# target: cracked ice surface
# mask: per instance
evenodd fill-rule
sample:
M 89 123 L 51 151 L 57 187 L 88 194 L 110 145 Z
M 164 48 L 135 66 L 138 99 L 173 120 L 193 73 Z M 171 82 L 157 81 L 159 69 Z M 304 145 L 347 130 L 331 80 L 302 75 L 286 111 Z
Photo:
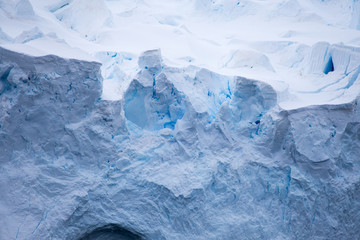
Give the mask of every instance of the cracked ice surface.
M 1 49 L 1 120 L 0 144 L 1 154 L 1 237 L 23 239 L 96 239 L 115 237 L 127 239 L 237 239 L 340 238 L 357 236 L 359 221 L 359 177 L 359 108 L 356 100 L 348 104 L 315 106 L 286 111 L 278 106 L 276 92 L 270 85 L 246 78 L 222 76 L 200 68 L 172 68 L 162 64 L 160 51 L 149 51 L 140 57 L 138 74 L 130 83 L 122 100 L 116 101 L 102 100 L 100 67 L 97 63 L 63 59 L 55 56 L 31 57 Z M 187 95 L 176 81 L 191 81 L 197 87 L 198 97 Z M 207 105 L 200 108 L 194 107 L 202 99 L 206 99 Z

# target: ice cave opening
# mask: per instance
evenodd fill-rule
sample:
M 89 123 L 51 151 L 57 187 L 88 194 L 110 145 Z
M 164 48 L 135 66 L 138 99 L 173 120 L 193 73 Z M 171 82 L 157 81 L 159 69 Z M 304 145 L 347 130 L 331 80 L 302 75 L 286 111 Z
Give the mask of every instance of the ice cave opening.
M 328 74 L 329 72 L 333 72 L 334 70 L 334 66 L 333 62 L 332 57 L 330 57 L 327 64 L 326 65 L 323 72 L 325 73 L 323 74 Z
M 97 228 L 89 233 L 87 233 L 83 236 L 78 239 L 80 240 L 140 240 L 143 238 L 138 234 L 134 233 L 122 227 L 115 224 L 110 224 L 99 228 Z

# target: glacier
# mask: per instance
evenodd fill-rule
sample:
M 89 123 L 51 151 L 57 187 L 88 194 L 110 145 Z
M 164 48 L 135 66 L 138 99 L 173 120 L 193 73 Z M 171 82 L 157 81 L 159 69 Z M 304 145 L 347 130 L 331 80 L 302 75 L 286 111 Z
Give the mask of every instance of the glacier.
M 360 239 L 360 108 L 359 104 L 360 82 L 360 1 L 346 0 L 273 0 L 269 1 L 247 0 L 170 0 L 166 1 L 146 0 L 0 0 L 0 239 L 34 240 L 41 239 L 68 240 L 138 239 Z
M 276 92 L 269 84 L 241 77 L 226 77 L 201 68 L 175 68 L 164 65 L 159 50 L 148 51 L 139 57 L 139 72 L 129 85 L 122 101 L 101 100 L 102 80 L 99 63 L 65 59 L 55 56 L 33 57 L 9 51 L 2 48 L 0 52 L 1 72 L 1 139 L 0 144 L 1 170 L 1 238 L 20 239 L 185 239 L 348 239 L 359 235 L 359 156 L 360 120 L 358 98 L 348 104 L 312 106 L 287 111 L 278 106 Z M 189 96 L 171 79 L 181 77 L 191 80 L 198 92 L 198 96 Z M 203 97 L 208 105 L 199 107 Z

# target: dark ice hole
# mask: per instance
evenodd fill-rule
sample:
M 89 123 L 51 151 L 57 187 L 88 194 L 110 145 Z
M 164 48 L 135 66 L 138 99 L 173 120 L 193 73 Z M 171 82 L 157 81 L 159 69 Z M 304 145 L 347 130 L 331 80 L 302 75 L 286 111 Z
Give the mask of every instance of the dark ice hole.
M 325 67 L 323 72 L 326 74 L 330 73 L 328 72 L 333 72 L 334 70 L 334 66 L 333 62 L 332 57 L 330 57 L 328 62 Z
M 103 227 L 99 228 L 96 229 L 91 232 L 86 234 L 78 240 L 141 240 L 142 238 L 141 236 L 128 230 L 116 225 L 112 224 L 111 225 L 107 225 Z

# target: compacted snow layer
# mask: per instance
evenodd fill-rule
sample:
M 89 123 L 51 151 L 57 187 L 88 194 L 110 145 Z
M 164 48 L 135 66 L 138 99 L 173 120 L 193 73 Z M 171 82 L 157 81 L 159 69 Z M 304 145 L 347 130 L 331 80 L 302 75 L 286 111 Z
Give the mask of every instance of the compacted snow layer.
M 313 106 L 288 110 L 279 107 L 277 92 L 266 83 L 241 77 L 226 77 L 198 67 L 174 68 L 164 65 L 159 50 L 148 51 L 139 57 L 137 75 L 129 81 L 123 99 L 116 101 L 101 100 L 102 80 L 99 63 L 65 59 L 55 56 L 31 57 L 0 48 L 0 55 L 0 229 L 0 239 L 307 239 L 359 239 L 360 213 L 360 181 L 359 177 L 360 121 L 358 98 L 346 104 Z M 312 56 L 317 59 L 328 48 L 325 59 L 332 58 L 334 71 L 339 67 L 337 48 L 324 44 L 314 48 Z M 312 71 L 324 70 L 324 65 L 313 64 Z M 189 92 L 188 83 L 192 84 L 194 92 Z

